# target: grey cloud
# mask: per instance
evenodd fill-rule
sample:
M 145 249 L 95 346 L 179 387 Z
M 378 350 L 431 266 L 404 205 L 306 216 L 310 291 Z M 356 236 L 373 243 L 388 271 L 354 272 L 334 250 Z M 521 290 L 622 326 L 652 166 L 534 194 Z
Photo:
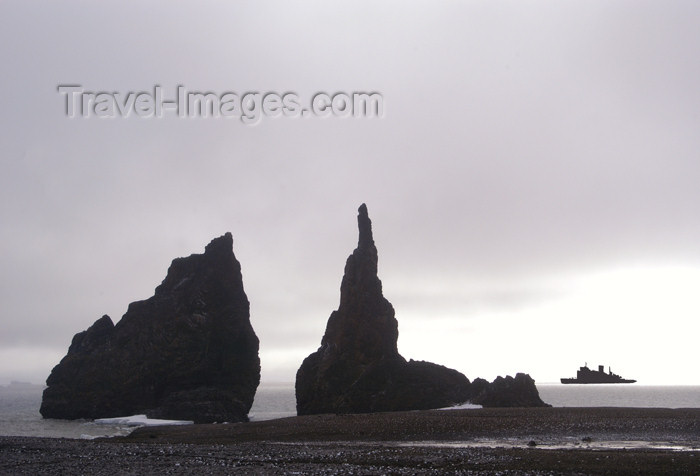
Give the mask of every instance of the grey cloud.
M 0 62 L 3 66 L 0 123 L 0 300 L 0 347 L 24 343 L 66 349 L 71 336 L 105 313 L 118 320 L 129 302 L 150 296 L 173 258 L 201 251 L 209 239 L 231 230 L 253 312 L 253 321 L 266 349 L 317 346 L 329 313 L 336 307 L 344 262 L 356 244 L 355 209 L 366 201 L 373 221 L 387 298 L 412 312 L 432 307 L 409 283 L 433 282 L 449 290 L 435 305 L 434 310 L 522 309 L 557 297 L 557 289 L 537 287 L 541 280 L 633 263 L 700 266 L 699 122 L 700 29 L 696 25 L 700 7 L 694 2 L 635 5 L 610 1 L 502 3 L 309 2 L 294 6 L 281 2 L 209 3 L 206 8 L 179 2 L 66 2 L 37 6 L 11 0 L 0 4 Z M 127 91 L 184 84 L 193 89 L 220 91 L 293 91 L 305 97 L 317 92 L 380 91 L 386 100 L 386 117 L 377 120 L 265 119 L 253 128 L 234 121 L 200 119 L 66 119 L 56 85 L 75 82 L 97 89 Z M 457 288 L 460 282 L 490 285 Z

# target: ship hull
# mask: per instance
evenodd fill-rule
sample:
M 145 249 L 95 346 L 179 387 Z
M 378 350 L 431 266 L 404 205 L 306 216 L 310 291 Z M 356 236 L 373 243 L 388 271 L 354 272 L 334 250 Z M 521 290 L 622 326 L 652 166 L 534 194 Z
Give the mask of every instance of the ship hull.
M 637 380 L 625 379 L 609 370 L 609 373 L 604 372 L 604 365 L 599 365 L 597 371 L 589 369 L 586 364 L 577 371 L 577 378 L 561 378 L 560 380 L 562 384 L 601 384 L 624 383 L 635 383 Z
M 561 378 L 561 383 L 564 384 L 614 384 L 619 383 L 623 384 L 628 383 L 634 383 L 637 381 L 635 380 L 622 379 L 618 380 L 611 380 L 607 381 L 603 380 L 580 380 L 576 378 Z

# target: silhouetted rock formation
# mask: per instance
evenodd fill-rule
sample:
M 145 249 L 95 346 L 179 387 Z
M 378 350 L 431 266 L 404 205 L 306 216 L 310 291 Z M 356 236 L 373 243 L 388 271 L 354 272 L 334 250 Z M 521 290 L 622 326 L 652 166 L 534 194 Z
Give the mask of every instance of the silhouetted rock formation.
M 126 313 L 115 326 L 107 315 L 96 321 L 88 330 L 75 335 L 67 354 L 48 377 L 40 411 L 44 417 L 68 419 L 112 417 L 145 413 L 152 418 L 180 419 L 201 422 L 246 421 L 260 378 L 259 342 L 249 321 L 249 303 L 243 288 L 240 265 L 232 251 L 233 238 L 228 232 L 207 245 L 204 253 L 173 260 L 165 279 L 156 289 L 154 296 L 144 301 L 131 303 Z
M 517 373 L 515 377 L 507 376 L 504 378 L 499 376 L 491 383 L 479 378 L 475 379 L 472 385 L 472 396 L 470 400 L 472 403 L 481 405 L 484 407 L 547 407 L 552 406 L 542 401 L 540 397 L 534 381 L 528 374 L 521 373 Z
M 319 349 L 305 359 L 297 373 L 296 382 L 297 411 L 299 415 L 325 413 L 354 413 L 424 409 L 443 407 L 466 401 L 469 397 L 469 380 L 457 371 L 427 362 L 406 361 L 397 351 L 398 326 L 392 305 L 383 297 L 381 282 L 377 275 L 377 253 L 365 204 L 359 208 L 358 222 L 359 232 L 358 246 L 347 260 L 341 286 L 340 306 L 331 314 Z

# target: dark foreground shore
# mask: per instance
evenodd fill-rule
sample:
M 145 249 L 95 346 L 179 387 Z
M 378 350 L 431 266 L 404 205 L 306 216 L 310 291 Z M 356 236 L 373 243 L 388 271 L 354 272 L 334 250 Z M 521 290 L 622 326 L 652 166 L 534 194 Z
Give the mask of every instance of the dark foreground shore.
M 700 475 L 700 409 L 536 408 L 532 409 L 493 409 L 386 413 L 367 415 L 319 415 L 237 424 L 142 428 L 125 438 L 104 439 L 99 441 L 6 437 L 0 437 L 0 474 L 374 474 L 505 474 L 509 475 L 540 474 L 635 474 Z

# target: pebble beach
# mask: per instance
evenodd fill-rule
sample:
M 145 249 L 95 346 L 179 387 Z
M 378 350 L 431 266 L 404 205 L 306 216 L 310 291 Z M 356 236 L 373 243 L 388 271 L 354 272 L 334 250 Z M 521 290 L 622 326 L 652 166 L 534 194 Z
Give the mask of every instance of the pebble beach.
M 371 414 L 302 416 L 248 423 L 139 428 L 127 437 L 91 440 L 53 439 L 25 437 L 0 437 L 0 474 L 343 474 L 458 474 L 493 475 L 605 474 L 700 475 L 700 409 L 625 408 L 499 408 L 441 411 L 396 412 Z

